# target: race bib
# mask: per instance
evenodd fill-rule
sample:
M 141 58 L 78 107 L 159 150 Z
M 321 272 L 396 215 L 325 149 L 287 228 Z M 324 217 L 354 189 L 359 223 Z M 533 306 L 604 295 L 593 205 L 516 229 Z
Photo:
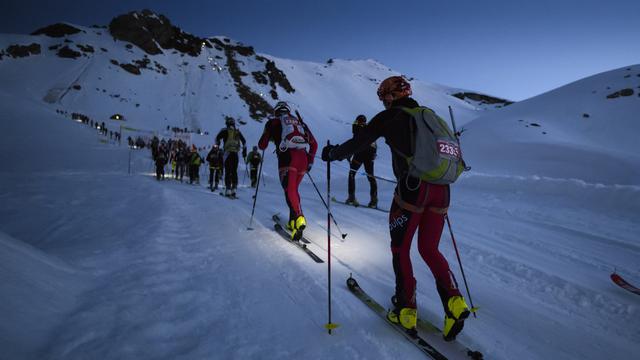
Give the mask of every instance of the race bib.
M 460 159 L 460 150 L 459 146 L 455 143 L 450 141 L 442 140 L 437 140 L 438 151 L 441 156 L 446 158 L 455 159 Z

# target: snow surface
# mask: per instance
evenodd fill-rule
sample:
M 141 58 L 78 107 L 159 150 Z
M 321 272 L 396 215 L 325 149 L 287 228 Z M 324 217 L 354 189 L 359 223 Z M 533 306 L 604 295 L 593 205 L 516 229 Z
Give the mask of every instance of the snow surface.
M 332 224 L 332 289 L 333 321 L 341 325 L 332 335 L 327 335 L 327 267 L 316 263 L 272 231 L 271 214 L 287 212 L 277 177 L 275 156 L 268 151 L 264 167 L 265 187 L 259 192 L 252 232 L 246 230 L 251 212 L 253 189 L 240 187 L 239 200 L 231 201 L 200 186 L 154 180 L 148 151 L 135 151 L 101 142 L 95 131 L 55 112 L 59 109 L 84 112 L 100 120 L 116 112 L 126 112 L 131 125 L 161 131 L 166 125 L 199 126 L 214 132 L 224 114 L 249 117 L 226 72 L 207 71 L 217 81 L 194 75 L 198 68 L 179 67 L 179 55 L 158 55 L 170 72 L 167 77 L 149 72 L 135 78 L 120 69 L 108 69 L 108 58 L 59 59 L 45 50 L 43 56 L 0 60 L 0 135 L 0 295 L 0 359 L 169 359 L 252 358 L 369 359 L 424 358 L 423 354 L 402 339 L 348 292 L 344 282 L 351 272 L 372 296 L 387 305 L 394 288 L 386 213 L 332 204 L 333 214 L 348 237 L 342 242 Z M 453 186 L 450 216 L 479 317 L 469 319 L 458 340 L 494 359 L 629 359 L 640 342 L 639 297 L 614 286 L 607 277 L 615 269 L 634 284 L 640 283 L 640 183 L 637 170 L 638 97 L 607 99 L 602 92 L 588 102 L 578 102 L 579 95 L 614 85 L 623 69 L 599 75 L 506 108 L 485 113 L 447 95 L 446 87 L 415 81 L 416 96 L 444 116 L 447 105 L 453 105 L 463 132 L 463 150 L 473 169 Z M 295 94 L 278 93 L 298 106 L 321 143 L 347 139 L 352 115 L 362 112 L 369 116 L 380 110 L 373 81 L 394 72 L 373 61 L 335 61 L 331 66 L 273 58 L 297 90 Z M 307 178 L 300 187 L 313 251 L 327 261 L 326 211 Z M 442 310 L 432 277 L 416 251 L 412 251 L 420 316 L 440 325 Z M 84 89 L 104 88 L 138 98 L 129 102 L 71 91 L 51 104 L 42 100 L 51 89 L 66 89 L 78 77 Z M 94 29 L 85 28 L 96 50 L 103 44 L 112 56 L 141 58 Z M 339 198 L 346 197 L 346 162 L 332 164 L 332 192 Z M 376 173 L 391 178 L 388 148 L 380 143 Z M 440 248 L 462 282 L 449 235 L 444 231 Z M 391 183 L 379 182 L 380 205 L 388 208 L 394 187 Z M 326 189 L 325 167 L 319 160 L 311 173 L 323 193 Z M 263 126 L 250 120 L 243 130 L 253 144 Z M 364 177 L 358 176 L 358 198 L 367 202 L 368 187 Z M 16 42 L 17 37 L 3 37 L 0 48 Z M 198 90 L 185 100 L 175 94 Z M 542 126 L 527 128 L 519 119 Z M 131 154 L 133 175 L 127 174 Z M 572 117 L 558 111 L 569 108 Z M 590 119 L 578 118 L 589 111 Z M 217 94 L 229 100 L 215 100 Z

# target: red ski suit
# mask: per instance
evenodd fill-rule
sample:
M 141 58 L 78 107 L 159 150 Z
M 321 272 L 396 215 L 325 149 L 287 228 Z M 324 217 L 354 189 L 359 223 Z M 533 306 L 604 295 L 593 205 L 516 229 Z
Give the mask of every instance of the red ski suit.
M 308 145 L 308 150 L 300 148 L 289 148 L 284 145 L 283 140 L 283 120 L 279 117 L 270 118 L 265 125 L 264 131 L 257 146 L 262 150 L 266 149 L 270 140 L 274 142 L 278 160 L 279 176 L 284 192 L 286 201 L 290 211 L 289 219 L 292 220 L 303 214 L 300 202 L 300 198 L 298 190 L 299 185 L 308 169 L 312 165 L 317 149 L 317 142 L 308 127 L 299 119 L 290 115 L 283 115 L 290 122 L 300 127 L 304 132 L 304 136 L 305 140 Z
M 379 137 L 383 137 L 392 150 L 392 164 L 397 183 L 389 216 L 389 227 L 393 267 L 396 278 L 396 296 L 399 307 L 417 308 L 415 294 L 416 286 L 410 254 L 411 247 L 416 231 L 418 232 L 417 245 L 420 255 L 431 271 L 435 279 L 437 289 L 445 309 L 448 298 L 461 295 L 457 283 L 446 259 L 438 249 L 447 211 L 450 201 L 450 190 L 448 185 L 431 184 L 410 176 L 407 160 L 401 154 L 413 155 L 411 144 L 412 129 L 416 127 L 414 119 L 404 112 L 401 107 L 414 108 L 420 105 L 414 100 L 408 97 L 394 100 L 392 107 L 377 114 L 360 132 L 356 137 L 331 150 L 331 160 L 340 160 L 367 147 Z

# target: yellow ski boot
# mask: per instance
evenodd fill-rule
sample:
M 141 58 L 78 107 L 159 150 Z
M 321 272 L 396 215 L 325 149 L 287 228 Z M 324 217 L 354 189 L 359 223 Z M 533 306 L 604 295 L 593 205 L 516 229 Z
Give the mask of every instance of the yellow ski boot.
M 301 215 L 297 217 L 295 221 L 292 220 L 291 222 L 293 226 L 293 230 L 291 230 L 291 237 L 293 241 L 298 241 L 302 238 L 303 232 L 306 227 L 306 220 L 303 215 Z
M 447 302 L 447 309 L 445 313 L 443 332 L 444 341 L 453 341 L 463 328 L 465 319 L 470 315 L 471 311 L 462 296 L 452 296 Z
M 411 330 L 416 328 L 417 322 L 417 309 L 411 308 L 401 308 L 398 313 L 397 310 L 390 310 L 387 314 L 387 319 L 393 323 L 399 324 L 406 329 Z

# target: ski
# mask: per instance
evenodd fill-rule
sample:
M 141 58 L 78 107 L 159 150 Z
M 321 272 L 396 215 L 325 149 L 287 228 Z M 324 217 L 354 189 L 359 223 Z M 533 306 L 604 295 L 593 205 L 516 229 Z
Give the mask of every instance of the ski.
M 307 254 L 307 255 L 317 263 L 323 263 L 325 262 L 308 248 L 305 243 L 295 241 L 291 240 L 291 236 L 290 232 L 285 229 L 281 223 L 280 219 L 279 219 L 278 215 L 273 215 L 274 227 L 277 233 L 284 239 L 297 247 Z M 309 241 L 305 239 L 305 241 Z
M 442 334 L 438 328 L 428 322 L 422 320 L 418 320 L 417 330 L 408 330 L 398 324 L 393 323 L 387 319 L 387 310 L 367 294 L 352 276 L 347 279 L 347 286 L 349 290 L 387 323 L 432 359 L 439 360 L 460 360 L 464 359 L 483 360 L 483 354 L 477 351 L 473 351 L 457 342 L 447 342 L 443 339 Z
M 282 221 L 279 216 L 279 214 L 274 214 L 276 215 L 273 215 L 272 219 L 280 225 L 284 230 L 284 231 L 288 232 L 288 230 L 286 230 L 286 226 L 285 225 Z M 307 239 L 303 236 L 300 240 L 302 242 L 306 244 L 310 244 L 311 242 Z
M 224 197 L 227 198 L 234 200 L 238 199 L 238 197 L 237 196 L 225 195 L 224 192 L 219 192 L 219 195 Z
M 638 288 L 632 285 L 622 278 L 622 277 L 615 272 L 610 275 L 612 281 L 617 285 L 626 290 L 635 294 L 640 295 L 640 288 Z
M 363 208 L 368 209 L 375 210 L 387 213 L 390 211 L 388 210 L 377 207 L 372 207 L 360 205 L 357 205 L 349 204 L 344 201 L 339 200 L 334 197 L 333 197 L 330 199 L 334 202 L 348 206 L 354 207 L 357 208 Z

